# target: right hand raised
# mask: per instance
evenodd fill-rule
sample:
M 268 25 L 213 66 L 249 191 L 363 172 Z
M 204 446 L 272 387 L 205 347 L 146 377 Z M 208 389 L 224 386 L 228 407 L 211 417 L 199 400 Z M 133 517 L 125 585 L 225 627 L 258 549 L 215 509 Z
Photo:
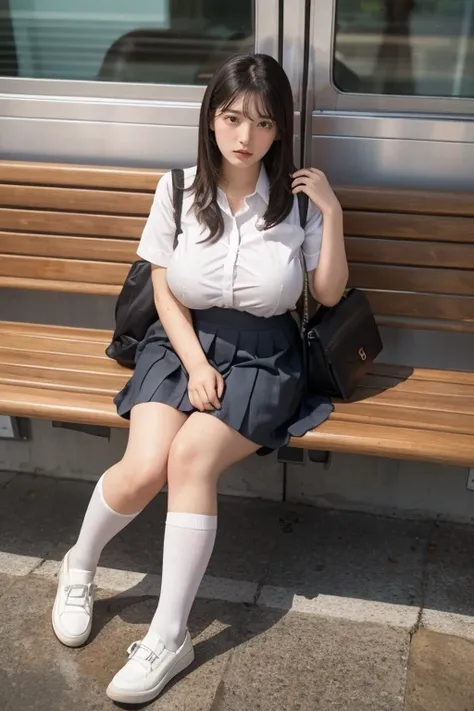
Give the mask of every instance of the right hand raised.
M 220 409 L 220 399 L 222 396 L 224 388 L 224 381 L 220 373 L 206 361 L 196 366 L 189 372 L 188 393 L 189 399 L 192 405 L 197 409 L 202 412 L 206 410 Z

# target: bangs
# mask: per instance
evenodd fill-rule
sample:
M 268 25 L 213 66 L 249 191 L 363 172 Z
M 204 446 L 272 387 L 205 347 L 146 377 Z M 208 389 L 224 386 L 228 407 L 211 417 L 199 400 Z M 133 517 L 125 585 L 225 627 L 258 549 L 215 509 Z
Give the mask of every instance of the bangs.
M 277 125 L 275 108 L 273 105 L 267 92 L 257 89 L 248 89 L 244 91 L 237 89 L 222 106 L 217 109 L 220 112 L 224 112 L 230 109 L 232 105 L 237 99 L 243 95 L 242 108 L 242 112 L 245 117 L 250 120 L 252 119 L 251 110 L 255 109 L 259 118 L 265 119 L 266 118 L 270 119 Z

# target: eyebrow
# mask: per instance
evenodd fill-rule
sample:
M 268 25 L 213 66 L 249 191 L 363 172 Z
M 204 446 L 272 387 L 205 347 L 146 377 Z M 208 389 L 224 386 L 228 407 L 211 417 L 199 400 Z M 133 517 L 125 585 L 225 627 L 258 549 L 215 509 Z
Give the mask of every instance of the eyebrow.
M 223 113 L 228 113 L 239 116 L 243 116 L 243 112 L 235 110 L 230 109 L 226 109 Z M 273 121 L 273 119 L 269 116 L 267 116 L 259 115 L 259 119 L 263 119 Z

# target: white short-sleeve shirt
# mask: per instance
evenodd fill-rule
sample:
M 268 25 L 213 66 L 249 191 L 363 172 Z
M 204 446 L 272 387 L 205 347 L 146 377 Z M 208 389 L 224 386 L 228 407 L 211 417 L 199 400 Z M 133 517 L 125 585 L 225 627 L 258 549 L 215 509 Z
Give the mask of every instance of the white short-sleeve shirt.
M 193 209 L 193 196 L 191 192 L 184 192 L 182 216 L 182 232 L 173 251 L 175 225 L 172 198 L 172 183 L 170 171 L 159 180 L 152 207 L 137 252 L 140 257 L 157 266 L 166 267 L 168 285 L 175 297 L 185 306 L 191 309 L 204 309 L 214 307 L 231 308 L 266 317 L 281 314 L 294 309 L 303 287 L 303 252 L 305 265 L 309 271 L 317 268 L 322 238 L 322 214 L 310 200 L 305 231 L 301 228 L 297 198 L 288 217 L 280 224 L 267 230 L 260 229 L 269 199 L 269 183 L 267 173 L 262 165 L 255 192 L 246 197 L 243 208 L 233 216 L 225 193 L 219 189 L 217 199 L 224 221 L 224 233 L 220 239 L 205 241 L 207 230 L 198 223 Z M 185 188 L 192 184 L 196 171 L 195 167 L 184 170 Z

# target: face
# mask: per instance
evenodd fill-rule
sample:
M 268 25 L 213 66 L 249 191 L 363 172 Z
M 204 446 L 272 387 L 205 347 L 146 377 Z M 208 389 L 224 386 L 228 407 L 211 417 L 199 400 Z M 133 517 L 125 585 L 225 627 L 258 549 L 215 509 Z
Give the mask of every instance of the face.
M 258 103 L 252 96 L 246 103 L 246 111 L 244 116 L 244 97 L 240 96 L 224 111 L 217 111 L 211 127 L 215 134 L 216 141 L 224 159 L 228 161 L 231 165 L 244 168 L 253 165 L 261 160 L 266 154 L 277 137 L 277 127 L 269 117 L 262 117 L 258 109 Z

